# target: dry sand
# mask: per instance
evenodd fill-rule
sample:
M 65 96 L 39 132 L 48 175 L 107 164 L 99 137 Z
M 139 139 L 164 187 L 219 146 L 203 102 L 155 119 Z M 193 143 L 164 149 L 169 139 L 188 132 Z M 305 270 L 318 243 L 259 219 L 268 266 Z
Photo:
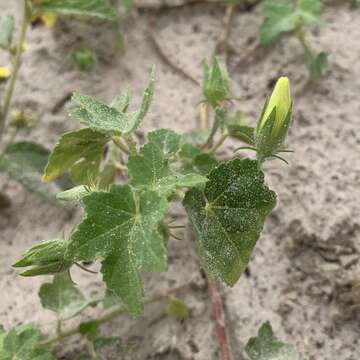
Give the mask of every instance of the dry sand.
M 301 49 L 295 38 L 284 39 L 267 52 L 256 52 L 254 56 L 246 55 L 254 45 L 261 19 L 259 6 L 250 12 L 235 12 L 229 44 L 236 51 L 229 57 L 229 69 L 232 79 L 232 92 L 237 99 L 236 107 L 242 109 L 251 123 L 255 122 L 264 100 L 277 76 L 288 75 L 292 82 L 295 105 L 294 123 L 289 141 L 296 154 L 290 156 L 291 166 L 276 161 L 266 164 L 267 179 L 279 195 L 278 206 L 268 220 L 249 267 L 249 276 L 244 276 L 233 289 L 223 288 L 226 310 L 233 348 L 237 359 L 245 358 L 241 350 L 250 336 L 254 336 L 262 322 L 269 319 L 279 337 L 296 345 L 307 360 L 358 360 L 360 356 L 359 336 L 360 332 L 359 312 L 360 294 L 356 289 L 360 276 L 359 252 L 360 248 L 360 62 L 360 11 L 352 11 L 344 4 L 326 9 L 324 16 L 328 25 L 311 32 L 310 40 L 316 49 L 330 51 L 330 68 L 325 78 L 315 86 L 306 86 L 307 72 L 303 62 Z M 64 131 L 78 127 L 67 115 L 68 103 L 57 112 L 52 112 L 54 105 L 74 90 L 109 101 L 122 89 L 130 86 L 136 103 L 144 86 L 151 63 L 158 66 L 158 79 L 154 103 L 140 131 L 145 132 L 155 127 L 167 127 L 183 132 L 198 126 L 197 105 L 201 99 L 200 89 L 169 66 L 159 55 L 148 37 L 150 16 L 140 13 L 124 25 L 128 43 L 126 53 L 115 50 L 113 29 L 109 25 L 80 23 L 74 20 L 60 20 L 54 29 L 35 28 L 30 30 L 14 103 L 15 107 L 29 107 L 40 115 L 39 125 L 26 139 L 37 141 L 51 148 Z M 25 322 L 38 323 L 44 331 L 53 331 L 55 316 L 51 312 L 42 310 L 37 295 L 38 288 L 45 278 L 28 279 L 19 277 L 10 265 L 26 249 L 34 243 L 68 234 L 81 215 L 80 211 L 71 212 L 49 205 L 36 195 L 28 193 L 14 182 L 8 182 L 5 189 L 12 201 L 12 207 L 0 214 L 0 322 L 7 328 Z M 149 306 L 139 318 L 124 317 L 103 327 L 103 334 L 123 337 L 125 342 L 135 344 L 134 351 L 123 359 L 185 359 L 203 360 L 218 359 L 216 339 L 207 298 L 204 289 L 181 295 L 193 313 L 183 324 L 163 316 L 164 303 Z M 162 48 L 174 62 L 195 78 L 201 80 L 201 60 L 212 55 L 222 20 L 223 8 L 212 5 L 199 5 L 164 13 L 152 27 Z M 191 279 L 201 287 L 203 283 L 192 241 L 169 243 L 169 273 L 147 276 L 147 293 L 180 285 Z M 73 69 L 67 54 L 83 44 L 92 47 L 100 58 L 95 72 L 83 74 Z M 102 287 L 100 278 L 76 271 L 73 276 L 89 296 L 98 293 Z M 74 359 L 85 345 L 74 338 L 57 347 L 59 358 Z M 0 13 L 13 13 L 20 18 L 20 3 L 0 0 Z M 85 312 L 85 319 L 95 314 L 96 308 Z M 1 65 L 8 60 L 0 53 Z M 120 358 L 107 353 L 107 359 Z

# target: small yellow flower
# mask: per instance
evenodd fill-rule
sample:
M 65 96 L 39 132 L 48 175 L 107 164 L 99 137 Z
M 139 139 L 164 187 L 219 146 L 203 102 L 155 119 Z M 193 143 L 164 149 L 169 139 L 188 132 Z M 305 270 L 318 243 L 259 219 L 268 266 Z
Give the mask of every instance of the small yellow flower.
M 11 74 L 11 70 L 10 72 L 9 68 L 5 67 L 0 67 L 0 79 L 7 79 Z
M 56 23 L 57 19 L 57 16 L 53 13 L 49 12 L 45 12 L 43 13 L 39 13 L 32 17 L 32 23 L 37 23 L 40 21 L 44 26 L 48 28 L 52 28 Z
M 54 24 L 55 26 L 57 20 L 57 16 L 53 13 L 46 12 L 42 14 L 41 13 L 40 18 L 41 20 L 45 26 L 45 27 L 50 28 L 54 27 Z

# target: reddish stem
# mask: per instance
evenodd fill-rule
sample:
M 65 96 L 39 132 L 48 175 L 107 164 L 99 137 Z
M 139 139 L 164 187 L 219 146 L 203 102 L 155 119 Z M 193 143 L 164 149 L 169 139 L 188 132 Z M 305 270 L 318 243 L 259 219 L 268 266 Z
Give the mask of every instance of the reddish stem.
M 215 283 L 208 279 L 208 291 L 212 309 L 213 319 L 215 323 L 215 327 L 216 329 L 219 346 L 221 354 L 221 360 L 231 360 L 231 356 L 230 345 L 228 341 L 226 328 L 225 321 L 225 314 L 224 314 L 222 298 L 218 288 Z

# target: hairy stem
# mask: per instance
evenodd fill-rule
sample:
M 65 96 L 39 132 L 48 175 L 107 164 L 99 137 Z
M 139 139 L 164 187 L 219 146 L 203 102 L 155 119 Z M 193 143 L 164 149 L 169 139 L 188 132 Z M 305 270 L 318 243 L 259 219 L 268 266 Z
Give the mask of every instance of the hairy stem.
M 48 339 L 41 342 L 42 346 L 50 347 L 57 343 L 58 343 L 67 338 L 81 333 L 78 325 L 67 330 L 63 330 L 60 334 Z M 119 316 L 127 313 L 126 309 L 122 306 L 117 306 L 112 309 L 106 312 L 102 315 L 97 318 L 93 319 L 93 321 L 96 321 L 99 326 L 105 323 L 109 322 L 113 320 Z M 146 305 L 160 301 L 167 298 L 171 295 L 176 294 L 184 290 L 189 287 L 192 283 L 188 283 L 181 286 L 171 289 L 166 292 L 158 293 L 154 295 L 145 301 Z
M 112 140 L 115 145 L 122 151 L 126 154 L 129 155 L 130 153 L 130 151 L 126 145 L 122 143 L 121 139 L 120 138 L 120 137 L 115 136 L 111 138 L 113 139 Z
M 208 103 L 206 102 L 201 102 L 199 106 L 200 125 L 201 132 L 202 131 L 204 131 L 208 129 Z
M 217 286 L 215 282 L 208 278 L 208 289 L 209 297 L 211 304 L 212 311 L 213 317 L 215 324 L 215 328 L 219 345 L 221 357 L 221 360 L 232 360 L 231 353 L 230 344 L 227 335 L 225 317 L 221 295 Z
M 227 132 L 223 134 L 218 141 L 210 150 L 211 155 L 212 154 L 216 152 L 223 144 L 229 135 Z
M 205 149 L 211 147 L 213 140 L 214 137 L 219 127 L 217 122 L 215 118 L 209 135 L 209 136 L 207 140 L 201 147 L 203 149 Z
M 23 18 L 21 27 L 19 40 L 16 49 L 15 55 L 13 61 L 13 66 L 10 79 L 4 97 L 4 102 L 0 114 L 0 139 L 4 132 L 6 126 L 6 122 L 11 102 L 13 95 L 18 74 L 20 68 L 22 55 L 25 41 L 27 31 L 31 16 L 29 6 L 27 0 L 23 0 Z

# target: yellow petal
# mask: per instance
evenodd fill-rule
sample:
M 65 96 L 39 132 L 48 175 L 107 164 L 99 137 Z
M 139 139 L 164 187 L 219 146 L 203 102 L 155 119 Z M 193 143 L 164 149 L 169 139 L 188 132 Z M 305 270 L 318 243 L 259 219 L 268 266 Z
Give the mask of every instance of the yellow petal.
M 6 67 L 0 67 L 0 79 L 4 79 L 8 78 L 11 74 L 11 71 Z
M 269 100 L 266 110 L 262 119 L 261 120 L 260 128 L 262 128 L 270 115 L 276 107 L 276 118 L 273 130 L 273 132 L 277 132 L 277 131 L 282 125 L 286 118 L 291 106 L 291 97 L 289 79 L 286 77 L 280 77 L 277 82 L 275 86 L 272 94 Z
M 42 14 L 41 13 L 40 18 L 44 25 L 48 28 L 50 28 L 54 26 L 57 20 L 57 16 L 53 13 L 46 12 Z

